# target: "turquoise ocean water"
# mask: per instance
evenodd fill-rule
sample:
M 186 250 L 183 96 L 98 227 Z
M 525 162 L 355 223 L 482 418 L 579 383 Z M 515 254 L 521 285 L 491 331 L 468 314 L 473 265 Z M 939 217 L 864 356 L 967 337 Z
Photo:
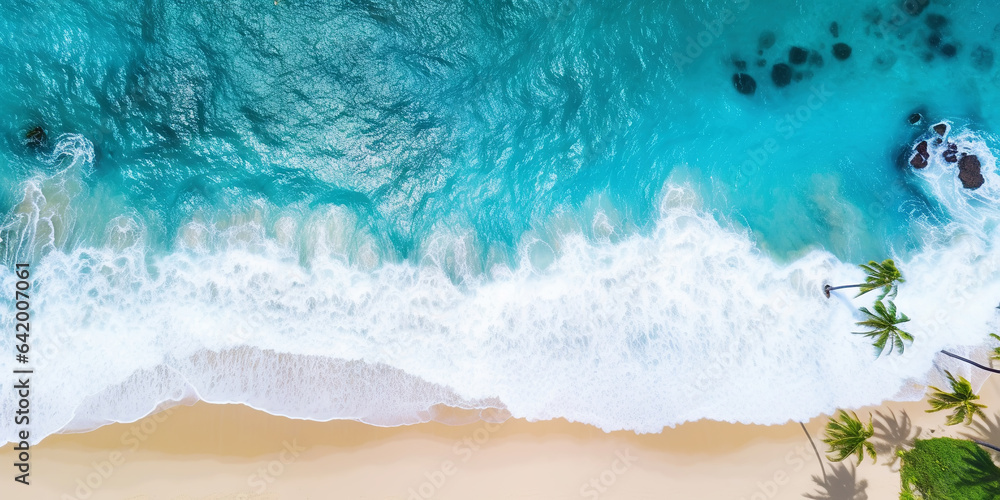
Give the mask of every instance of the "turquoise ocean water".
M 13 291 L 15 263 L 32 263 L 32 347 L 38 436 L 141 418 L 158 406 L 193 400 L 242 403 L 280 415 L 398 425 L 436 419 L 438 403 L 475 409 L 496 408 L 527 419 L 565 418 L 612 429 L 648 432 L 698 418 L 773 424 L 891 398 L 911 398 L 947 364 L 934 356 L 944 346 L 969 353 L 984 345 L 1000 296 L 1000 249 L 994 229 L 1000 213 L 995 153 L 1000 145 L 1000 7 L 991 2 L 849 1 L 558 2 L 176 1 L 15 3 L 0 14 L 0 238 L 0 287 Z M 908 279 L 897 302 L 911 318 L 916 341 L 903 356 L 876 359 L 852 322 L 870 297 L 821 297 L 821 286 L 859 280 L 858 262 L 895 257 Z M 983 187 L 963 189 L 954 166 L 935 156 L 926 170 L 909 169 L 905 152 L 942 119 L 950 125 L 948 140 L 982 159 Z M 810 53 L 785 87 L 772 82 L 772 66 L 788 62 L 793 45 Z M 743 71 L 757 82 L 752 96 L 736 92 L 732 76 Z M 0 338 L 0 366 L 11 368 L 15 340 Z M 845 61 L 833 56 L 836 42 L 853 49 Z M 4 388 L 0 408 L 13 411 L 12 391 Z M 13 440 L 15 429 L 5 422 L 0 439 Z M 3 315 L 4 331 L 13 331 L 13 315 Z

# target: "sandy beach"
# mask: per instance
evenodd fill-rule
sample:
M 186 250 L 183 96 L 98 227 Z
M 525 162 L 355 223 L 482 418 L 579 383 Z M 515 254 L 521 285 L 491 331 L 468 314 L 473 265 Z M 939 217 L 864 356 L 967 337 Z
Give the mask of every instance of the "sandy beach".
M 194 404 L 161 412 L 134 423 L 110 425 L 89 433 L 52 436 L 33 448 L 32 484 L 26 488 L 7 479 L 0 487 L 2 498 L 116 499 L 398 499 L 402 500 L 490 498 L 549 499 L 602 498 L 606 499 L 701 498 L 744 500 L 789 499 L 896 499 L 899 485 L 893 448 L 913 438 L 978 433 L 973 427 L 944 427 L 945 415 L 925 413 L 926 402 L 891 403 L 857 410 L 859 417 L 874 413 L 880 454 L 878 464 L 835 464 L 823 459 L 827 481 L 801 425 L 757 426 L 705 421 L 690 423 L 649 436 L 625 432 L 605 433 L 591 426 L 563 421 L 529 422 L 515 418 L 498 425 L 480 421 L 455 427 L 436 423 L 382 429 L 351 421 L 315 422 L 277 417 L 239 405 Z M 1000 384 L 995 377 L 988 379 L 979 392 L 992 411 L 1000 404 Z M 823 453 L 822 430 L 828 417 L 822 415 L 805 424 Z M 986 433 L 1000 437 L 996 426 Z M 3 456 L 13 456 L 8 444 Z
M 4 380 L 0 382 L 1 500 L 301 500 L 666 500 L 895 500 L 900 494 L 900 454 L 917 440 L 946 436 L 1000 443 L 1000 380 L 967 363 L 999 363 L 1000 301 L 1000 1 L 962 0 L 440 1 L 73 1 L 9 2 L 0 22 L 0 296 Z M 934 441 L 907 455 L 906 484 L 949 500 L 1000 500 L 987 474 L 997 473 L 977 450 L 969 469 L 948 474 L 976 443 Z M 874 423 L 878 461 L 831 463 L 823 438 L 839 407 Z M 952 390 L 931 402 L 970 409 L 971 389 L 981 396 L 989 419 L 948 427 L 948 412 L 930 413 L 924 384 Z M 858 445 L 858 425 L 845 418 L 839 447 Z

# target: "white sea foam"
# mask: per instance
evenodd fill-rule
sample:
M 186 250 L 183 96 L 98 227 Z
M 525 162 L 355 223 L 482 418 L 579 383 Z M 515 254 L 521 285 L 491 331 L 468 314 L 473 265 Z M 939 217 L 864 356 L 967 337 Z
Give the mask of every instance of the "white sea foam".
M 834 409 L 920 396 L 919 384 L 939 380 L 939 367 L 970 373 L 936 353 L 945 346 L 964 353 L 984 344 L 1000 293 L 1000 254 L 990 232 L 953 231 L 900 264 L 908 280 L 900 289 L 897 305 L 914 319 L 908 326 L 917 341 L 902 354 L 876 358 L 867 339 L 854 335 L 857 307 L 873 300 L 846 294 L 823 298 L 823 282 L 852 283 L 863 277 L 859 269 L 819 249 L 783 265 L 759 251 L 746 231 L 723 225 L 699 207 L 693 189 L 671 183 L 663 188 L 656 227 L 645 234 L 623 235 L 614 209 L 596 197 L 580 210 L 575 223 L 561 222 L 524 238 L 518 264 L 511 269 L 498 260 L 483 271 L 474 237 L 461 231 L 444 232 L 413 264 L 379 260 L 373 237 L 344 213 L 333 211 L 300 219 L 252 212 L 220 222 L 194 219 L 177 234 L 178 251 L 164 257 L 147 256 L 142 223 L 126 214 L 108 221 L 103 244 L 64 250 L 53 244 L 42 249 L 32 238 L 51 219 L 71 226 L 77 213 L 60 200 L 75 171 L 68 169 L 51 178 L 28 182 L 21 207 L 9 219 L 3 235 L 16 237 L 18 248 L 44 253 L 33 264 L 33 351 L 36 369 L 32 427 L 34 442 L 53 432 L 83 430 L 109 422 L 137 420 L 160 405 L 178 401 L 239 402 L 276 414 L 320 420 L 354 419 L 379 425 L 401 425 L 434 419 L 437 403 L 472 409 L 503 408 L 511 415 L 535 420 L 561 417 L 601 427 L 649 432 L 699 418 L 767 424 L 806 419 Z M 984 209 L 962 191 L 940 199 L 955 215 Z M 1 381 L 0 413 L 10 414 L 15 403 L 6 378 Z M 14 276 L 5 268 L 0 276 L 2 290 L 13 288 Z M 6 421 L 0 429 L 1 440 L 12 441 L 15 429 Z M 489 278 L 455 280 L 462 274 L 489 274 Z M 11 353 L 10 339 L 4 336 L 0 349 Z

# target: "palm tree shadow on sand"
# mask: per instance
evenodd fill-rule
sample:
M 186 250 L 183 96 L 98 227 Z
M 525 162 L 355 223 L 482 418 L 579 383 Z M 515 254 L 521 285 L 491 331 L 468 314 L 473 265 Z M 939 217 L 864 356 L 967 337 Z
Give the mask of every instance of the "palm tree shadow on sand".
M 898 418 L 894 410 L 889 410 L 888 414 L 881 411 L 877 411 L 873 420 L 873 426 L 876 432 L 876 439 L 875 447 L 879 456 L 889 457 L 888 465 L 893 468 L 899 460 L 897 452 L 905 449 L 912 445 L 915 438 L 920 435 L 922 428 L 913 426 L 911 419 L 905 411 L 900 411 Z
M 868 500 L 866 491 L 868 484 L 867 480 L 858 480 L 855 467 L 837 463 L 832 465 L 830 472 L 825 480 L 817 475 L 812 476 L 812 481 L 818 485 L 817 492 L 803 494 L 805 498 L 816 500 Z
M 992 419 L 988 418 L 981 420 L 975 420 L 972 424 L 967 427 L 975 433 L 962 433 L 962 437 L 973 440 L 980 440 L 995 445 L 1000 445 L 1000 415 L 993 415 Z M 996 459 L 1000 459 L 1000 453 L 989 449 L 985 449 Z

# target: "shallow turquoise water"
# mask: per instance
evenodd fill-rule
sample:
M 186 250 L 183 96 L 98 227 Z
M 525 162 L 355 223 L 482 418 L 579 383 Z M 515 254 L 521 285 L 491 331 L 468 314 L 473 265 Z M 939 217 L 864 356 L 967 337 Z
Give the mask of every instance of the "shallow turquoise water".
M 741 393 L 720 393 L 703 407 L 683 411 L 666 402 L 679 394 L 623 391 L 625 413 L 560 400 L 559 362 L 593 367 L 595 386 L 578 385 L 580 400 L 594 399 L 634 372 L 686 384 L 677 357 L 709 360 L 731 335 L 782 332 L 801 341 L 818 322 L 849 329 L 850 307 L 817 319 L 783 317 L 782 310 L 813 291 L 804 284 L 829 279 L 833 269 L 854 277 L 848 263 L 891 257 L 924 265 L 951 243 L 939 230 L 978 234 L 989 256 L 993 212 L 969 219 L 963 196 L 992 205 L 992 183 L 973 195 L 942 196 L 940 187 L 899 164 L 900 151 L 937 119 L 972 132 L 983 148 L 996 149 L 1000 94 L 994 63 L 1000 7 L 988 2 L 933 3 L 919 17 L 900 12 L 896 2 L 852 1 L 818 5 L 790 0 L 714 2 L 280 2 L 73 2 L 11 5 L 0 20 L 0 115 L 0 207 L 7 214 L 1 246 L 6 264 L 34 261 L 44 293 L 37 306 L 43 327 L 60 330 L 51 358 L 60 357 L 61 345 L 109 350 L 123 336 L 142 336 L 150 351 L 131 365 L 109 368 L 75 398 L 63 403 L 92 409 L 77 425 L 135 417 L 161 401 L 189 396 L 243 402 L 297 417 L 363 419 L 365 413 L 306 407 L 295 397 L 278 402 L 263 393 L 192 381 L 190 358 L 243 346 L 322 359 L 378 362 L 436 387 L 420 399 L 385 381 L 399 406 L 370 420 L 388 424 L 427 418 L 427 401 L 481 407 L 495 397 L 520 417 L 566 416 L 611 428 L 651 429 L 698 417 L 774 422 L 784 413 L 814 414 L 839 400 L 834 396 L 776 414 L 720 410 Z M 186 375 L 187 386 L 139 394 L 134 408 L 105 407 L 101 398 L 167 366 Z M 778 89 L 769 78 L 772 64 L 786 60 L 792 44 L 817 52 L 824 62 L 794 67 L 803 79 Z M 893 371 L 884 386 L 840 399 L 863 402 L 893 395 L 903 382 L 926 372 L 933 348 L 920 359 Z M 766 295 L 793 281 L 784 303 L 735 303 L 709 289 L 748 287 Z M 541 380 L 539 394 L 514 380 L 501 384 L 504 360 L 535 356 L 522 381 Z M 947 14 L 942 40 L 958 47 L 953 58 L 928 45 L 930 14 Z M 758 87 L 751 97 L 733 89 L 734 59 L 745 61 Z M 463 323 L 456 318 L 476 315 L 478 299 L 497 305 L 497 320 Z M 773 350 L 745 362 L 746 373 L 766 373 Z M 46 146 L 26 146 L 25 133 L 38 125 L 48 134 Z M 809 383 L 826 384 L 837 372 L 819 362 Z M 109 345 L 92 345 L 79 338 L 101 328 L 109 332 Z M 677 219 L 677 206 L 696 214 L 698 233 Z M 837 41 L 852 45 L 852 57 L 838 62 L 831 52 Z M 774 32 L 776 43 L 758 55 L 758 40 L 764 30 Z M 683 264 L 683 253 L 716 257 L 711 261 Z M 514 299 L 527 288 L 540 294 L 535 304 Z M 600 362 L 608 351 L 622 353 L 622 366 Z M 192 316 L 190 321 L 169 316 L 165 304 Z M 927 117 L 918 127 L 906 122 L 916 109 Z M 701 325 L 714 308 L 724 323 Z M 846 337 L 844 352 L 868 351 Z M 234 335 L 230 315 L 248 321 Z M 629 281 L 635 275 L 649 275 L 650 284 Z M 480 363 L 493 356 L 497 372 Z M 589 291 L 574 301 L 570 288 Z
M 94 144 L 96 158 L 87 183 L 154 221 L 155 248 L 171 252 L 176 229 L 196 213 L 217 214 L 255 202 L 300 212 L 330 205 L 348 206 L 378 235 L 386 257 L 408 259 L 438 223 L 472 228 L 484 243 L 511 249 L 527 229 L 541 225 L 556 209 L 576 207 L 595 192 L 605 193 L 631 225 L 648 227 L 659 188 L 679 165 L 688 165 L 715 210 L 749 227 L 780 256 L 819 245 L 850 261 L 882 256 L 891 248 L 908 249 L 909 213 L 869 220 L 867 202 L 904 174 L 890 164 L 896 148 L 910 139 L 906 115 L 922 106 L 933 116 L 967 118 L 989 128 L 996 118 L 990 110 L 997 91 L 991 74 L 968 67 L 973 45 L 993 46 L 993 12 L 988 5 L 955 6 L 955 36 L 964 49 L 953 60 L 922 61 L 928 29 L 919 17 L 891 30 L 891 3 L 881 6 L 887 19 L 876 25 L 862 18 L 869 1 L 826 7 L 784 2 L 720 2 L 684 5 L 428 3 L 382 7 L 367 3 L 290 2 L 276 6 L 241 1 L 221 6 L 168 2 L 79 4 L 15 7 L 3 18 L 3 49 L 10 55 L 0 68 L 5 84 L 4 206 L 19 202 L 19 183 L 48 168 L 17 144 L 26 130 L 41 124 L 53 138 L 62 133 L 81 134 Z M 768 82 L 768 70 L 793 43 L 817 50 L 825 59 L 812 78 L 779 90 Z M 744 58 L 761 86 L 751 99 L 732 91 L 730 55 Z M 731 19 L 689 65 L 685 59 L 691 41 L 710 31 L 703 23 Z M 854 57 L 841 63 L 831 57 L 829 21 L 841 25 L 840 39 L 854 46 Z M 819 87 L 830 97 L 802 123 L 788 121 Z M 763 55 L 769 66 L 756 68 L 757 37 L 763 30 L 774 30 L 778 42 Z M 927 205 L 918 194 L 896 193 L 886 204 L 923 212 Z M 846 208 L 837 214 L 808 200 L 833 189 Z M 748 151 L 760 150 L 771 137 L 780 148 L 760 165 Z M 898 60 L 891 69 L 875 69 L 873 59 L 887 52 Z M 96 217 L 110 218 L 123 208 L 117 205 Z M 92 235 L 83 230 L 75 239 L 89 243 Z

